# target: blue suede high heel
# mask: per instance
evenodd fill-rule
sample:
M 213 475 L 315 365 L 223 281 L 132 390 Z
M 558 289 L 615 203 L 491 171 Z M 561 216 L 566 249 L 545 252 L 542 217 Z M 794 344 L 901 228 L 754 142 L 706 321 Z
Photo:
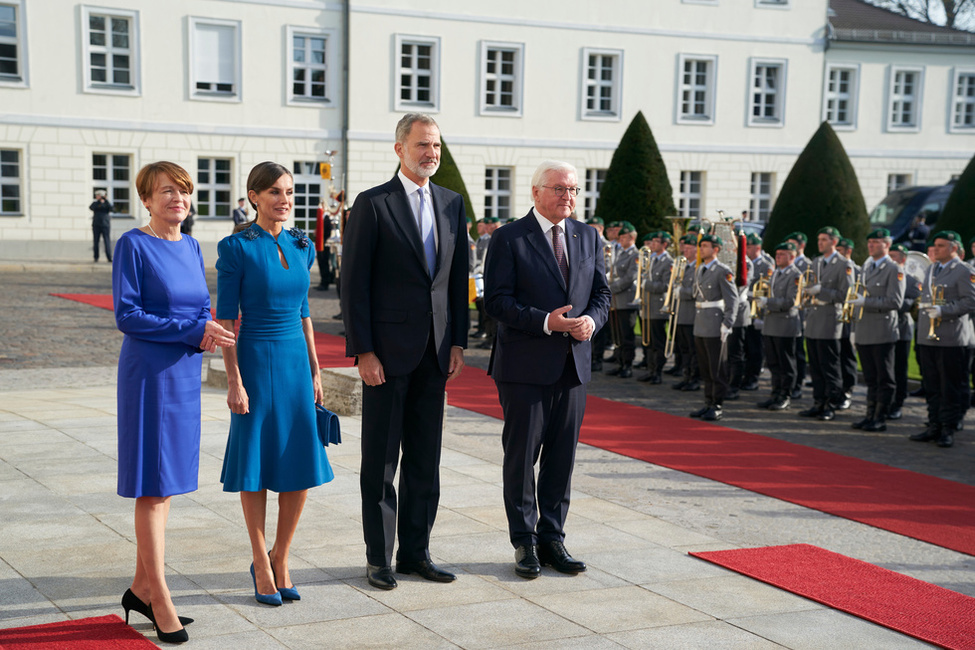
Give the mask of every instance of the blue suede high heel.
M 260 603 L 275 606 L 281 606 L 283 603 L 280 591 L 270 595 L 259 594 L 256 582 L 256 577 L 253 562 L 250 567 L 250 572 L 254 585 L 256 600 Z
M 293 586 L 291 587 L 277 587 L 282 598 L 287 600 L 296 601 L 302 599 L 296 588 Z M 268 556 L 271 563 L 272 573 L 275 582 L 275 586 L 277 586 L 276 576 L 271 558 L 270 551 L 268 551 Z

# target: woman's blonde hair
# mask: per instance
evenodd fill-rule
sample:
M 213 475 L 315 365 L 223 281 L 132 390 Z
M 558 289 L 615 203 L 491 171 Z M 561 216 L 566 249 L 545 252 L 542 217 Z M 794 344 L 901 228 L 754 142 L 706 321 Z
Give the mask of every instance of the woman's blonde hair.
M 165 160 L 145 165 L 138 173 L 136 181 L 137 192 L 142 200 L 150 198 L 155 188 L 159 176 L 164 174 L 169 176 L 177 186 L 189 193 L 193 192 L 194 186 L 191 176 L 184 168 L 174 163 Z

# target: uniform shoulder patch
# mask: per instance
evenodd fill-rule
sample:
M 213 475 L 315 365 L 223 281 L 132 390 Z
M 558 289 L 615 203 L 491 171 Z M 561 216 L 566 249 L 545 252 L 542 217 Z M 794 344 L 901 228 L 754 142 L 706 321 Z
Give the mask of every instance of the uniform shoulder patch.
M 734 275 L 731 273 L 727 273 L 726 276 L 726 280 L 729 282 L 733 282 L 734 280 Z
M 971 274 L 970 277 L 970 281 L 973 283 L 975 283 L 975 274 Z
M 897 277 L 897 279 L 899 282 L 904 280 L 904 276 L 903 272 L 898 272 Z
M 922 283 L 918 282 L 917 283 L 917 290 L 920 292 L 924 291 L 923 290 L 923 288 Z M 972 281 L 975 282 L 975 280 Z
M 846 276 L 847 274 L 849 276 L 853 274 L 854 269 L 850 266 L 849 265 L 846 269 Z
M 797 276 L 794 280 L 795 285 L 798 286 L 800 281 L 800 277 Z

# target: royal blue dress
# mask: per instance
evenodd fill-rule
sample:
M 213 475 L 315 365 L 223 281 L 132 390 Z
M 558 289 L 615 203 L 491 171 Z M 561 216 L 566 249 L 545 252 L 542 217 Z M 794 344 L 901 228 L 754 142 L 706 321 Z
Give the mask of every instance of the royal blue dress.
M 301 230 L 281 231 L 277 239 L 255 223 L 245 230 L 225 238 L 218 245 L 218 278 L 217 319 L 237 320 L 239 308 L 241 322 L 236 346 L 239 370 L 249 403 L 248 414 L 231 414 L 231 423 L 221 476 L 224 492 L 269 490 L 280 492 L 304 490 L 333 480 L 333 473 L 324 448 L 318 440 L 311 369 L 301 319 L 310 315 L 307 296 L 310 282 L 309 270 L 315 259 L 314 248 Z M 282 265 L 278 251 L 279 245 L 289 268 Z
M 184 234 L 180 241 L 163 240 L 134 229 L 122 235 L 116 242 L 112 273 L 114 308 L 118 329 L 125 334 L 119 358 L 117 389 L 118 411 L 118 495 L 133 498 L 147 496 L 163 497 L 195 491 L 198 486 L 201 421 L 200 401 L 202 352 L 198 347 L 211 314 L 202 256 L 198 241 Z

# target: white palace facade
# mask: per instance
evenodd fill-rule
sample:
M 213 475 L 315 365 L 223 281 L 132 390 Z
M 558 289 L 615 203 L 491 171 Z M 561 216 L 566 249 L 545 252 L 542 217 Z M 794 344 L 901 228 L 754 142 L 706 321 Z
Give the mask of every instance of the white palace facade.
M 196 235 L 209 259 L 231 227 L 230 211 L 245 193 L 246 176 L 253 163 L 272 159 L 294 169 L 298 193 L 294 222 L 305 228 L 330 184 L 320 178 L 318 164 L 335 150 L 332 183 L 350 196 L 391 177 L 398 163 L 392 149 L 394 124 L 406 111 L 433 113 L 471 194 L 475 216 L 523 216 L 530 206 L 529 176 L 544 158 L 566 159 L 580 169 L 580 212 L 590 216 L 615 147 L 633 117 L 642 110 L 664 157 L 679 211 L 688 216 L 724 211 L 764 221 L 795 159 L 823 120 L 831 122 L 854 164 L 868 208 L 895 186 L 944 183 L 961 173 L 975 151 L 975 35 L 918 23 L 852 0 L 615 0 L 605 3 L 429 0 L 422 4 L 405 0 L 100 0 L 97 5 L 68 0 L 0 0 L 0 259 L 86 259 L 90 254 L 90 203 L 95 189 L 106 189 L 116 207 L 113 234 L 145 223 L 147 216 L 134 190 L 138 167 L 158 159 L 174 160 L 195 174 Z

